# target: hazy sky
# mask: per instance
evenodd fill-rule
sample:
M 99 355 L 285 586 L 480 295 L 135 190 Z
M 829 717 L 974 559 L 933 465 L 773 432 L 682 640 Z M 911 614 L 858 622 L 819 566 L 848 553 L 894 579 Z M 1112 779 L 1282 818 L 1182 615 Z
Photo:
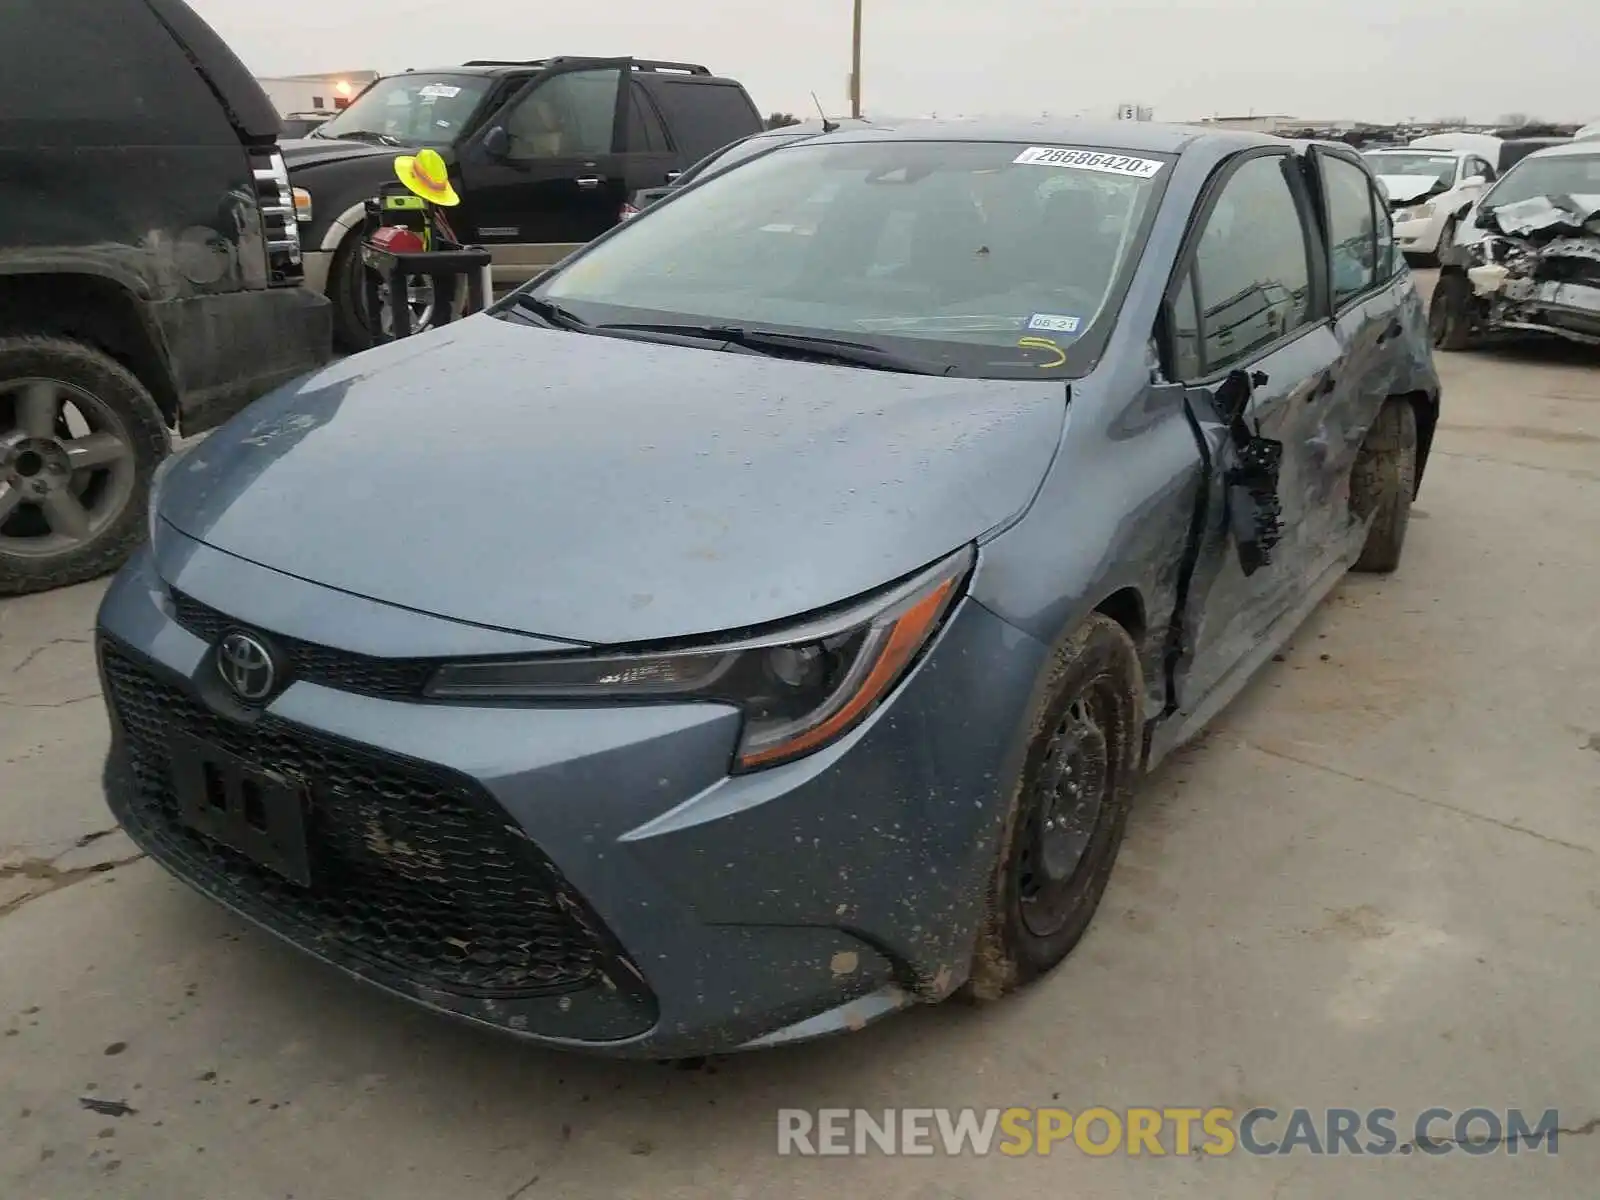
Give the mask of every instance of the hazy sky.
M 866 0 L 863 81 L 868 115 L 1027 114 L 1107 110 L 1120 102 L 1151 104 L 1158 120 L 1251 112 L 1378 120 L 1450 115 L 1490 121 L 1512 111 L 1567 121 L 1600 118 L 1600 0 L 1127 0 Z M 560 53 L 687 59 L 741 79 L 763 111 L 809 109 L 813 89 L 831 113 L 846 109 L 851 0 L 796 0 L 784 5 L 746 0 L 218 0 L 190 0 L 259 75 L 437 66 L 478 58 L 532 58 Z

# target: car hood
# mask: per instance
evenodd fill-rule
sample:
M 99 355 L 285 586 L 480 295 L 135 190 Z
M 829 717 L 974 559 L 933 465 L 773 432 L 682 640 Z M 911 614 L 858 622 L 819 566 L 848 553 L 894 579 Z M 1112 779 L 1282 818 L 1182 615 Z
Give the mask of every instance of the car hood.
M 1066 384 L 917 376 L 555 331 L 489 316 L 479 316 L 342 361 L 255 403 L 179 460 L 166 476 L 158 508 L 163 519 L 186 534 L 236 556 L 327 586 L 448 618 L 579 643 L 620 644 L 747 628 L 796 616 L 860 595 L 926 564 L 1012 519 L 1030 504 L 1057 449 L 1065 412 Z
M 1383 185 L 1389 198 L 1393 203 L 1402 204 L 1413 201 L 1432 191 L 1442 191 L 1435 176 L 1392 175 L 1379 174 L 1378 178 Z

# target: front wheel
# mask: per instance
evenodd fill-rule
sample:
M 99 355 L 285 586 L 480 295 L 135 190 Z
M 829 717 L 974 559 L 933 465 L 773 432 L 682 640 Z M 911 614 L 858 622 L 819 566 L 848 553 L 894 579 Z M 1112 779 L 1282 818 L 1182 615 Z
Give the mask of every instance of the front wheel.
M 1452 273 L 1441 275 L 1429 302 L 1428 320 L 1431 341 L 1436 348 L 1453 352 L 1469 349 L 1472 343 L 1473 331 L 1473 296 L 1471 282 L 1463 274 Z
M 334 312 L 334 340 L 340 349 L 353 353 L 368 349 L 376 343 L 375 328 L 388 335 L 393 333 L 393 319 L 388 307 L 388 285 L 386 281 L 379 286 L 380 310 L 375 322 L 368 309 L 365 285 L 369 269 L 363 260 L 360 231 L 348 235 L 338 248 L 330 267 L 328 293 Z M 419 333 L 435 325 L 440 303 L 446 305 L 450 313 L 458 316 L 457 293 L 461 291 L 453 277 L 412 276 L 407 279 L 408 302 L 411 312 L 412 333 Z
M 1441 264 L 1444 258 L 1454 241 L 1457 227 L 1456 217 L 1452 216 L 1446 219 L 1441 228 L 1433 258 L 1435 265 Z
M 1044 697 L 1029 717 L 1033 735 L 1013 796 L 968 990 L 973 999 L 990 1000 L 1049 971 L 1066 957 L 1083 936 L 1102 897 L 1122 840 L 1142 746 L 1142 675 L 1135 644 L 1119 624 L 1096 613 L 1056 650 Z
M 85 581 L 115 569 L 146 536 L 145 508 L 153 472 L 170 447 L 165 420 L 149 393 L 130 372 L 95 347 L 67 339 L 40 337 L 0 337 L 0 596 L 35 592 Z

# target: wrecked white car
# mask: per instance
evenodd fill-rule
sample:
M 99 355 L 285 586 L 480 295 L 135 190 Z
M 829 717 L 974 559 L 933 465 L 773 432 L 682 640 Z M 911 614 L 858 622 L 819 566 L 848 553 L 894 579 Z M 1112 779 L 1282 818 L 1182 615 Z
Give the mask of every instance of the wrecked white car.
M 1430 304 L 1430 328 L 1436 348 L 1461 351 L 1489 338 L 1548 335 L 1600 347 L 1600 141 L 1575 141 L 1534 153 L 1516 165 L 1471 211 L 1451 246 L 1441 251 L 1441 273 Z

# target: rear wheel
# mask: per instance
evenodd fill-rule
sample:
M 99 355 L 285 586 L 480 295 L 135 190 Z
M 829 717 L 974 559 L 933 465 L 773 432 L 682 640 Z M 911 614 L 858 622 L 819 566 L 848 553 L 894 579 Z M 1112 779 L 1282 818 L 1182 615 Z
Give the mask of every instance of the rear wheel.
M 148 392 L 128 370 L 95 348 L 66 339 L 19 337 L 0 339 L 0 595 L 18 595 L 85 581 L 114 570 L 143 539 L 146 528 L 145 507 L 153 470 L 170 449 L 165 420 Z
M 1030 717 L 1034 734 L 1016 787 L 990 894 L 988 918 L 979 942 L 968 991 L 976 999 L 992 999 L 1046 972 L 1062 961 L 1084 935 L 1107 885 L 1124 832 L 1142 741 L 1142 676 L 1135 645 L 1119 624 L 1097 613 L 1057 650 L 1045 699 Z
M 1408 400 L 1391 398 L 1380 411 L 1358 453 L 1351 477 L 1350 504 L 1352 514 L 1359 520 L 1371 519 L 1367 539 L 1353 569 L 1363 572 L 1387 573 L 1397 569 L 1402 555 L 1416 483 L 1417 435 L 1416 410 Z

